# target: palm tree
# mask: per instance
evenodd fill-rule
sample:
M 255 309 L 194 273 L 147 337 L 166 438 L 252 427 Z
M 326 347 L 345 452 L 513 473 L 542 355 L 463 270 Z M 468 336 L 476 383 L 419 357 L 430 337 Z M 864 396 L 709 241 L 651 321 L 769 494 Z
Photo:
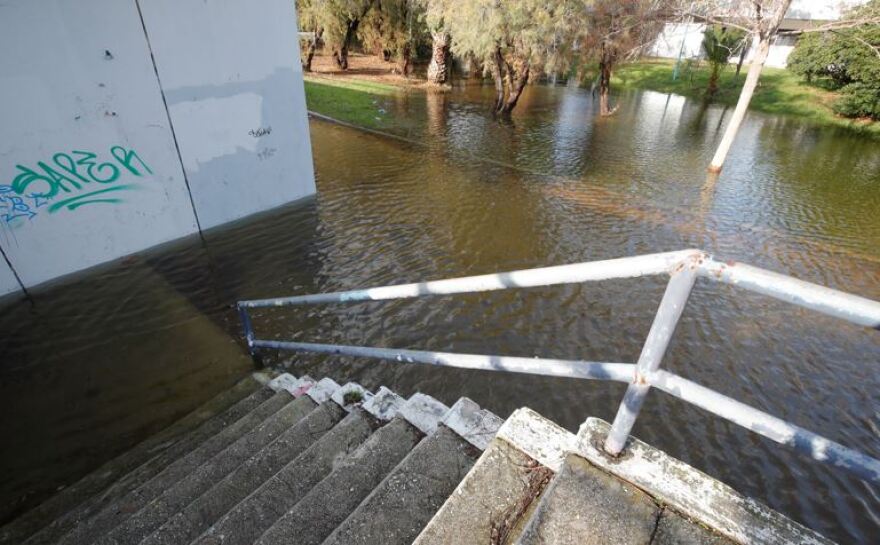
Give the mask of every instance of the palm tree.
M 736 52 L 737 48 L 744 45 L 744 32 L 734 29 L 728 29 L 720 25 L 712 25 L 705 28 L 702 46 L 711 70 L 707 91 L 707 96 L 711 97 L 717 92 L 719 76 L 731 56 Z

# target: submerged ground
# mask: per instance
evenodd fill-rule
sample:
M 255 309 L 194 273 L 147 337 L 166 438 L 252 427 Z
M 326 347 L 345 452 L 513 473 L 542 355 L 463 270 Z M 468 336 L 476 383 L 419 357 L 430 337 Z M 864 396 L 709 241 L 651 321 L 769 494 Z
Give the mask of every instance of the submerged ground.
M 538 86 L 529 88 L 512 120 L 500 123 L 485 112 L 492 89 L 471 86 L 446 93 L 368 93 L 364 106 L 396 140 L 315 120 L 311 123 L 318 197 L 191 241 L 129 259 L 64 285 L 36 292 L 33 302 L 6 303 L 0 311 L 0 388 L 4 516 L 26 507 L 228 385 L 251 368 L 238 339 L 238 323 L 230 305 L 239 299 L 334 290 L 582 261 L 693 247 L 880 300 L 880 148 L 847 130 L 822 129 L 786 118 L 750 113 L 722 177 L 708 180 L 704 171 L 730 110 L 653 92 L 621 94 L 616 117 L 597 119 L 589 92 L 572 88 Z M 699 283 L 663 365 L 684 376 L 877 457 L 880 453 L 880 382 L 876 370 L 880 346 L 879 334 L 728 287 Z M 482 353 L 634 362 L 664 288 L 660 278 L 391 303 L 320 307 L 260 313 L 257 332 L 264 337 Z M 840 542 L 870 544 L 880 529 L 879 489 L 809 461 L 697 409 L 653 391 L 636 428 L 636 435 Z M 449 403 L 464 394 L 503 416 L 524 404 L 574 430 L 589 415 L 611 419 L 624 389 L 618 385 L 455 370 L 342 358 L 282 355 L 271 359 L 292 364 L 296 372 L 391 387 L 404 395 L 420 389 Z

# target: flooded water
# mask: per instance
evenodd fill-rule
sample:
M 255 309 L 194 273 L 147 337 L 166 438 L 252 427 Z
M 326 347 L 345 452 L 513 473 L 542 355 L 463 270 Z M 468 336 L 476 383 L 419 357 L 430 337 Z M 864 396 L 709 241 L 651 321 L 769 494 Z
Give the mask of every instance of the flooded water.
M 880 144 L 842 132 L 813 128 L 788 119 L 750 114 L 721 178 L 707 181 L 705 170 L 729 110 L 649 92 L 621 96 L 618 115 L 599 120 L 588 92 L 560 87 L 530 87 L 510 122 L 497 122 L 485 113 L 490 91 L 472 87 L 447 94 L 412 93 L 377 104 L 393 122 L 387 130 L 412 142 L 386 138 L 319 121 L 311 122 L 318 196 L 191 241 L 138 256 L 34 294 L 33 302 L 8 303 L 0 311 L 0 387 L 4 517 L 27 507 L 221 390 L 250 370 L 230 305 L 240 299 L 336 290 L 584 261 L 693 247 L 880 300 Z M 876 457 L 880 456 L 880 334 L 726 286 L 700 281 L 688 305 L 663 365 L 676 373 Z M 665 286 L 661 278 L 405 301 L 263 311 L 256 315 L 258 337 L 479 353 L 635 362 Z M 880 489 L 823 466 L 659 392 L 651 392 L 634 434 L 842 543 L 875 543 L 880 527 Z M 589 415 L 611 420 L 623 393 L 622 385 L 339 358 L 280 354 L 269 360 L 290 365 L 293 372 L 392 387 L 404 395 L 420 390 L 450 403 L 464 394 L 503 416 L 525 404 L 573 431 Z

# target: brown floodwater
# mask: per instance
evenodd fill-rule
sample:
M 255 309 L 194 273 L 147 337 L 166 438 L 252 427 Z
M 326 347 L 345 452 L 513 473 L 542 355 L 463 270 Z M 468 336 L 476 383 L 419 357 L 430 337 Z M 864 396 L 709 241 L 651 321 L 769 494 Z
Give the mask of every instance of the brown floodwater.
M 622 94 L 617 116 L 597 119 L 589 92 L 566 87 L 530 86 L 511 121 L 499 122 L 486 113 L 492 90 L 469 86 L 446 94 L 415 93 L 377 100 L 376 113 L 397 140 L 318 121 L 310 123 L 319 195 L 193 239 L 143 253 L 34 292 L 31 300 L 0 302 L 0 438 L 0 516 L 22 511 L 233 383 L 253 367 L 242 346 L 232 305 L 239 299 L 310 293 L 576 262 L 692 247 L 875 299 L 880 299 L 880 144 L 846 132 L 812 127 L 791 119 L 750 113 L 721 177 L 707 180 L 705 170 L 730 110 L 652 92 Z M 722 285 L 698 282 L 663 365 L 684 377 L 880 458 L 880 333 Z M 282 309 L 256 313 L 257 333 L 264 338 L 605 361 L 635 361 L 663 291 L 663 278 L 652 278 L 397 302 Z M 880 530 L 880 488 L 818 464 L 660 392 L 651 392 L 634 434 L 841 543 L 874 543 Z M 527 405 L 574 431 L 588 415 L 611 420 L 623 393 L 622 385 L 313 355 L 271 354 L 268 362 L 289 366 L 292 372 L 392 387 L 404 395 L 421 390 L 449 403 L 465 394 L 502 416 Z

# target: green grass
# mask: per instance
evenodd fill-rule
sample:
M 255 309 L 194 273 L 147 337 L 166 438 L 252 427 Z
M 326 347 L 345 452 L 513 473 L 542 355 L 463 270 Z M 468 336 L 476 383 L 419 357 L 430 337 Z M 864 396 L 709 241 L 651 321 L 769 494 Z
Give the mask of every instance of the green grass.
M 308 78 L 305 82 L 306 101 L 308 109 L 339 120 L 370 128 L 382 128 L 388 124 L 388 98 L 401 91 L 393 85 L 362 81 L 321 79 L 317 78 Z
M 880 137 L 880 123 L 839 117 L 832 111 L 831 106 L 837 96 L 834 92 L 822 88 L 823 82 L 808 85 L 798 76 L 787 70 L 767 67 L 763 70 L 758 87 L 750 104 L 750 109 L 767 113 L 794 116 L 815 124 L 845 128 Z M 622 65 L 617 69 L 612 80 L 612 89 L 644 89 L 677 94 L 697 99 L 704 99 L 709 77 L 709 67 L 705 62 L 689 68 L 684 64 L 679 79 L 672 81 L 674 61 L 665 59 L 653 59 Z M 735 66 L 727 66 L 721 74 L 718 91 L 711 102 L 735 106 L 748 66 L 744 67 L 739 77 L 735 76 Z

